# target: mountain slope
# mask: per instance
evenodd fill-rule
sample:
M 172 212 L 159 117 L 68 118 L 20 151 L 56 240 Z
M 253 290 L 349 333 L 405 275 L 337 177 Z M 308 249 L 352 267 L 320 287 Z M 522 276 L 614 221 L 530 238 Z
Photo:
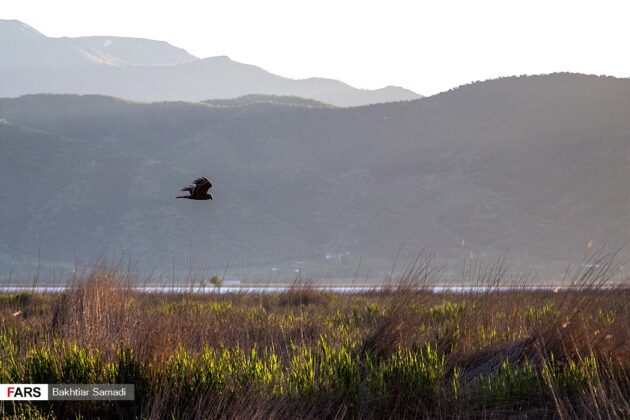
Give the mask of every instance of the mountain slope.
M 41 39 L 45 38 L 45 36 L 33 28 L 19 21 L 15 20 L 0 20 L 0 39 L 9 39 L 13 40 L 28 39 Z
M 226 57 L 197 58 L 165 42 L 151 40 L 119 37 L 48 38 L 21 22 L 0 20 L 0 97 L 12 97 L 34 93 L 60 93 L 101 94 L 145 101 L 183 100 L 188 101 L 234 98 L 250 94 L 298 96 L 339 106 L 353 106 L 374 103 L 416 99 L 421 96 L 405 89 L 395 87 L 373 90 L 357 89 L 336 80 L 314 78 L 299 80 L 289 79 L 272 74 L 258 67 L 235 62 Z
M 114 58 L 120 65 L 151 66 L 177 65 L 197 60 L 198 58 L 190 54 L 184 50 L 173 46 L 165 42 L 138 38 L 99 36 L 91 36 L 73 38 L 74 42 L 83 49 L 101 51 Z
M 69 261 L 75 246 L 91 257 L 125 248 L 150 266 L 166 267 L 173 258 L 181 265 L 191 253 L 196 266 L 223 267 L 231 255 L 254 267 L 307 260 L 311 266 L 325 266 L 326 253 L 348 253 L 375 270 L 387 270 L 402 243 L 410 253 L 423 248 L 439 251 L 442 259 L 455 261 L 471 251 L 488 255 L 508 251 L 542 267 L 561 266 L 580 257 L 589 241 L 617 246 L 630 239 L 628 180 L 630 176 L 630 80 L 568 74 L 509 78 L 478 83 L 418 101 L 353 108 L 316 108 L 287 101 L 257 100 L 236 107 L 196 103 L 135 103 L 101 96 L 39 95 L 0 100 L 0 117 L 5 119 L 0 158 L 1 179 L 11 179 L 7 212 L 1 243 L 10 244 L 9 255 L 33 254 L 39 246 L 51 259 Z M 215 201 L 201 205 L 173 199 L 179 188 L 201 174 L 213 179 Z M 47 183 L 40 185 L 27 174 L 41 170 Z M 22 177 L 29 180 L 29 195 L 23 195 Z
M 393 104 L 388 107 L 375 106 L 367 109 L 372 118 L 379 119 L 393 129 L 403 128 L 406 134 L 423 140 L 414 150 L 392 151 L 386 160 L 397 162 L 398 174 L 421 166 L 433 176 L 435 191 L 450 191 L 453 185 L 458 185 L 459 193 L 437 194 L 430 205 L 440 211 L 433 214 L 448 230 L 456 232 L 463 238 L 474 238 L 480 245 L 536 253 L 560 258 L 573 255 L 592 239 L 599 243 L 621 245 L 630 238 L 630 222 L 625 214 L 630 202 L 624 186 L 629 176 L 630 148 L 630 80 L 568 74 L 556 74 L 549 76 L 509 78 L 474 84 L 403 107 Z M 412 187 L 397 179 L 397 189 L 389 190 L 393 198 L 399 198 L 402 190 Z

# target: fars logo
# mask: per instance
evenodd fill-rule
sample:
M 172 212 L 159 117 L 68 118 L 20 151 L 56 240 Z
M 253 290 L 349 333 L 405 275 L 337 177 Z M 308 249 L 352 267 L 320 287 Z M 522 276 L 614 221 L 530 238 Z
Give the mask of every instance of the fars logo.
M 0 384 L 0 400 L 48 400 L 48 384 Z

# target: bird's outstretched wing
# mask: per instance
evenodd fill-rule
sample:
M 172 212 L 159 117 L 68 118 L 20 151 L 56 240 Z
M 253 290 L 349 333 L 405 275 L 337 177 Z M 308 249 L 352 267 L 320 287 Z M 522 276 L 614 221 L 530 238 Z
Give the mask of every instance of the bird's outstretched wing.
M 192 191 L 191 190 L 191 195 L 203 195 L 207 193 L 208 191 L 212 186 L 212 184 L 205 177 L 201 177 L 196 179 L 193 183 L 195 185 Z

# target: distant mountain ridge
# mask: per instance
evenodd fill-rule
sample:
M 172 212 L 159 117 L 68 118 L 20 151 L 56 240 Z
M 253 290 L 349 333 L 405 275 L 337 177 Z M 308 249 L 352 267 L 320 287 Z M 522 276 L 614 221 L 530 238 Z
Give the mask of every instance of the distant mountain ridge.
M 0 39 L 43 39 L 47 37 L 30 26 L 26 24 L 16 20 L 4 20 L 0 19 Z
M 100 94 L 144 101 L 197 101 L 234 98 L 255 94 L 303 97 L 337 106 L 352 106 L 417 99 L 422 96 L 409 90 L 391 86 L 375 90 L 358 89 L 336 80 L 319 78 L 294 80 L 275 75 L 255 66 L 236 62 L 224 56 L 200 59 L 166 42 L 135 38 L 97 36 L 73 38 L 49 38 L 22 22 L 0 20 L 0 97 L 17 97 L 25 94 L 50 93 Z
M 89 37 L 82 37 L 72 38 L 80 47 L 89 50 L 95 50 L 103 52 L 110 56 L 115 58 L 120 65 L 133 66 L 161 66 L 182 64 L 198 60 L 198 58 L 190 54 L 183 49 L 175 47 L 166 42 L 137 38 L 121 37 L 91 36 Z
M 332 108 L 332 106 L 328 104 L 314 100 L 297 97 L 272 95 L 246 95 L 241 97 L 232 99 L 219 99 L 203 101 L 203 103 L 210 105 L 224 107 L 231 107 L 250 106 L 262 104 L 282 105 L 291 106 L 313 108 Z
M 388 272 L 401 244 L 411 253 L 424 249 L 439 252 L 441 262 L 459 261 L 472 255 L 494 255 L 506 252 L 520 257 L 521 265 L 541 271 L 552 265 L 560 272 L 583 255 L 590 240 L 594 248 L 606 243 L 613 247 L 630 242 L 628 181 L 630 177 L 630 80 L 572 74 L 555 74 L 546 76 L 514 77 L 471 84 L 445 93 L 415 101 L 350 108 L 308 106 L 309 101 L 272 97 L 251 97 L 222 104 L 173 102 L 147 104 L 103 96 L 35 95 L 0 100 L 0 174 L 5 199 L 0 207 L 0 259 L 11 262 L 36 258 L 38 248 L 46 261 L 72 262 L 75 248 L 83 258 L 105 256 L 124 249 L 148 268 L 170 269 L 171 262 L 187 267 L 190 257 L 196 269 L 206 266 L 223 271 L 228 260 L 252 267 L 289 267 L 297 261 L 305 261 L 304 270 L 320 269 L 314 276 L 326 276 L 330 267 L 325 254 L 348 254 L 355 261 L 344 266 L 351 278 L 361 259 L 360 276 Z M 180 188 L 199 175 L 211 178 L 215 200 L 210 203 L 182 203 L 174 198 Z

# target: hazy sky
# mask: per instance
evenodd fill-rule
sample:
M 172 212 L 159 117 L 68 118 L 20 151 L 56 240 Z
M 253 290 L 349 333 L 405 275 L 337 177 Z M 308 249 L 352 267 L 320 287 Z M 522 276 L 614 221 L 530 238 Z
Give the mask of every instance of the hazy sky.
M 630 1 L 557 1 L 553 0 L 503 1 L 415 1 L 323 0 L 311 1 L 289 0 L 224 0 L 220 1 L 94 0 L 1 0 L 0 18 L 21 20 L 48 36 L 116 35 L 165 40 L 200 57 L 227 55 L 237 61 L 258 65 L 274 73 L 293 78 L 316 76 L 335 78 L 360 88 L 375 88 L 391 85 L 403 86 L 424 94 L 432 94 L 461 84 L 500 76 L 567 71 L 630 77 Z

